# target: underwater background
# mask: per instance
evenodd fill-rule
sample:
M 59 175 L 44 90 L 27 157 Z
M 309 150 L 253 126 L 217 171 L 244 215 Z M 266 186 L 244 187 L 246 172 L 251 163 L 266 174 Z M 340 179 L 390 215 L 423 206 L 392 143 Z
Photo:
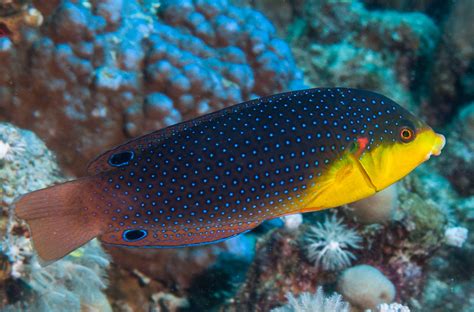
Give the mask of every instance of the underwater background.
M 168 0 L 39 1 L 0 0 L 0 206 L 3 212 L 0 221 L 0 311 L 279 311 L 474 311 L 474 1 L 410 0 L 323 1 L 319 0 L 246 0 L 242 1 Z M 307 88 L 335 86 L 368 89 L 386 95 L 414 113 L 446 136 L 447 144 L 440 156 L 422 165 L 403 180 L 372 197 L 343 207 L 268 221 L 251 232 L 214 245 L 174 249 L 136 249 L 104 246 L 96 239 L 48 267 L 41 267 L 33 251 L 27 225 L 12 214 L 13 202 L 21 194 L 85 175 L 87 165 L 96 155 L 131 138 L 244 101 L 280 92 Z

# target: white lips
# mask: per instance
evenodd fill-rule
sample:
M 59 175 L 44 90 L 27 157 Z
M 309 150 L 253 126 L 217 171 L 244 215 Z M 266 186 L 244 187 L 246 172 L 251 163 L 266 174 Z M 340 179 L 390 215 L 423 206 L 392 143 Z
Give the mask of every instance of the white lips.
M 436 134 L 436 143 L 434 147 L 433 146 L 432 154 L 435 156 L 439 156 L 446 143 L 446 141 L 445 137 L 441 134 Z
M 431 155 L 438 156 L 439 156 L 446 143 L 446 141 L 445 137 L 441 134 L 436 134 L 436 141 L 432 149 L 426 157 L 425 160 L 426 161 L 430 159 Z

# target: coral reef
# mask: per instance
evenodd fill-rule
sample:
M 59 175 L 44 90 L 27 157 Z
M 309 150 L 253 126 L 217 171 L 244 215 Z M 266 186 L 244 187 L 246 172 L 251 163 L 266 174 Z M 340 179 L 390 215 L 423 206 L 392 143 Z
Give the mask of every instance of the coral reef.
M 168 287 L 182 290 L 188 288 L 191 284 L 194 278 L 216 262 L 218 254 L 226 252 L 226 244 L 213 245 L 193 248 L 171 249 L 152 249 L 148 250 L 138 249 L 125 249 L 121 247 L 107 246 L 106 249 L 111 255 L 116 263 L 120 264 L 121 267 L 129 271 L 137 270 L 141 272 L 149 278 L 156 279 Z M 183 271 L 183 267 L 188 268 Z
M 189 308 L 189 303 L 187 299 L 177 297 L 172 294 L 164 293 L 160 292 L 152 296 L 153 301 L 157 304 L 156 305 L 152 310 L 161 311 L 163 310 L 171 312 L 175 312 L 179 311 L 183 309 Z
M 365 8 L 361 1 L 346 1 L 342 3 L 335 1 L 310 1 L 305 1 L 303 21 L 305 30 L 301 32 L 300 37 L 294 40 L 295 55 L 305 74 L 305 78 L 310 85 L 318 86 L 333 85 L 356 87 L 378 91 L 396 100 L 403 105 L 412 109 L 417 109 L 417 99 L 413 95 L 413 90 L 421 91 L 420 80 L 424 74 L 419 68 L 418 63 L 431 58 L 439 37 L 439 30 L 430 18 L 420 13 L 400 13 L 393 11 L 372 11 Z
M 227 251 L 219 253 L 216 262 L 198 276 L 187 290 L 192 308 L 197 311 L 211 311 L 218 310 L 223 304 L 227 300 L 235 295 L 238 290 L 240 285 L 245 281 L 247 270 L 254 256 L 255 244 L 255 238 L 251 235 L 245 235 L 231 239 L 226 243 Z
M 367 0 L 363 2 L 370 8 L 373 9 L 379 9 L 398 10 L 403 12 L 408 11 L 426 12 L 427 16 L 432 16 L 436 11 L 445 9 L 450 5 L 446 1 L 438 0 L 422 0 L 414 2 L 409 0 Z
M 1 311 L 90 311 L 140 311 L 344 311 L 367 308 L 377 311 L 473 311 L 474 210 L 474 92 L 472 22 L 474 7 L 472 0 L 447 1 L 426 0 L 415 3 L 404 0 L 331 1 L 307 0 L 280 1 L 264 0 L 239 2 L 194 0 L 132 1 L 115 0 L 65 1 L 12 0 L 0 2 L 0 119 L 34 130 L 57 154 L 66 173 L 82 174 L 86 162 L 97 153 L 127 139 L 241 101 L 280 91 L 301 88 L 304 82 L 312 86 L 348 86 L 380 91 L 434 124 L 443 126 L 448 143 L 440 158 L 419 169 L 395 186 L 368 199 L 331 211 L 289 216 L 266 223 L 251 233 L 217 245 L 175 250 L 148 250 L 107 247 L 113 258 L 112 264 L 97 241 L 93 241 L 62 260 L 41 269 L 32 249 L 27 226 L 12 217 L 13 202 L 18 195 L 66 180 L 52 154 L 33 133 L 0 122 L 0 204 L 2 209 L 0 254 L 1 258 Z M 282 36 L 291 42 L 296 61 Z M 322 290 L 340 292 L 327 297 Z M 108 266 L 111 283 L 107 283 L 105 272 Z M 365 280 L 369 286 L 359 286 Z
M 399 183 L 396 201 L 398 209 L 394 211 L 392 218 L 379 224 L 359 224 L 355 216 L 344 209 L 335 210 L 325 213 L 332 215 L 321 222 L 323 212 L 305 215 L 303 224 L 295 231 L 288 231 L 284 229 L 275 229 L 264 236 L 258 241 L 255 259 L 248 273 L 247 279 L 237 294 L 228 305 L 237 309 L 244 309 L 256 304 L 263 311 L 283 302 L 286 293 L 314 292 L 318 286 L 334 285 L 342 268 L 352 263 L 343 261 L 341 266 L 340 257 L 327 259 L 336 260 L 327 265 L 317 267 L 307 258 L 307 250 L 313 250 L 310 244 L 316 241 L 304 239 L 317 227 L 319 235 L 318 247 L 323 243 L 325 247 L 335 245 L 330 243 L 333 236 L 339 244 L 348 232 L 351 243 L 356 239 L 356 245 L 361 248 L 348 250 L 354 256 L 353 263 L 373 266 L 394 284 L 397 294 L 395 300 L 401 302 L 409 302 L 413 306 L 417 306 L 415 298 L 420 298 L 424 279 L 424 271 L 434 252 L 444 245 L 445 239 L 445 231 L 450 223 L 455 222 L 451 211 L 456 205 L 456 194 L 447 188 L 440 192 L 440 185 L 429 181 L 438 181 L 438 176 L 429 170 L 420 170 Z M 324 250 L 324 247 L 314 249 L 316 251 Z M 434 193 L 439 197 L 431 198 Z
M 16 311 L 20 310 L 37 311 L 80 311 L 87 310 L 112 311 L 103 290 L 107 287 L 105 272 L 109 264 L 109 259 L 97 241 L 92 241 L 74 252 L 65 258 L 46 267 L 41 267 L 34 253 L 26 225 L 13 218 L 14 199 L 23 193 L 35 190 L 57 182 L 65 180 L 58 172 L 58 166 L 53 155 L 41 140 L 30 131 L 22 130 L 6 123 L 0 123 L 0 138 L 2 153 L 0 160 L 0 205 L 2 209 L 2 216 L 0 230 L 4 235 L 1 240 L 0 253 L 2 260 L 1 280 L 2 290 L 0 294 L 2 311 Z
M 300 62 L 309 59 L 311 63 L 303 69 L 307 78 L 308 84 L 315 86 L 348 86 L 374 90 L 386 94 L 400 103 L 408 107 L 414 108 L 414 101 L 407 89 L 404 88 L 397 79 L 396 74 L 393 68 L 387 64 L 386 58 L 380 53 L 364 47 L 360 47 L 352 45 L 346 42 L 329 44 L 312 43 L 308 53 L 306 49 L 302 50 L 296 50 L 295 54 Z
M 63 1 L 52 9 L 45 4 L 37 4 L 44 20 L 39 28 L 23 24 L 21 28 L 9 28 L 9 34 L 0 39 L 0 64 L 3 73 L 0 79 L 0 118 L 34 130 L 59 156 L 60 163 L 75 173 L 81 173 L 87 161 L 106 148 L 122 142 L 127 137 L 135 136 L 251 98 L 302 86 L 302 78 L 287 44 L 277 37 L 274 27 L 260 12 L 247 8 L 240 8 L 225 1 L 209 3 L 205 1 L 167 1 L 142 3 L 138 1 L 93 1 L 87 2 Z
M 238 287 L 243 281 L 248 267 L 254 256 L 255 240 L 254 235 L 241 235 L 219 244 L 198 247 L 171 249 L 126 249 L 118 247 L 108 246 L 106 248 L 113 260 L 109 278 L 113 281 L 108 290 L 108 295 L 115 310 L 123 311 L 134 310 L 153 310 L 157 305 L 157 294 L 161 293 L 177 297 L 183 305 L 185 299 L 192 311 L 209 311 L 217 308 L 228 298 L 234 296 Z

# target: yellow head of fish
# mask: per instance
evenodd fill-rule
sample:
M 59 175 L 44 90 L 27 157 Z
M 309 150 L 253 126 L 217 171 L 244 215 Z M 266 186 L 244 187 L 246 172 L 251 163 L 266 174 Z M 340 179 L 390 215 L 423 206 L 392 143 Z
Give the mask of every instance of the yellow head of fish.
M 333 127 L 326 143 L 335 151 L 332 155 L 333 159 L 316 179 L 313 186 L 309 190 L 304 207 L 301 211 L 310 211 L 340 206 L 370 196 L 396 182 L 408 174 L 432 155 L 439 155 L 445 143 L 444 135 L 437 134 L 428 125 L 399 105 L 386 97 L 369 91 L 356 94 L 352 93 L 349 97 L 341 95 L 337 100 L 340 105 L 332 108 L 340 115 L 338 120 L 332 122 Z
M 391 107 L 394 112 L 392 118 L 383 121 L 381 125 L 373 129 L 373 135 L 366 149 L 358 156 L 360 164 L 376 190 L 379 191 L 385 188 L 404 177 L 422 163 L 428 160 L 431 155 L 439 156 L 445 144 L 445 136 L 435 133 L 431 127 L 398 105 Z

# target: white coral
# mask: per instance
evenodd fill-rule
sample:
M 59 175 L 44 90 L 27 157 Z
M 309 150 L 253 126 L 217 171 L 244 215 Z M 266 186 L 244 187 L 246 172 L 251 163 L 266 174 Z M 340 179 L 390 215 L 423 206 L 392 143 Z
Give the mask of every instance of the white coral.
M 11 146 L 7 143 L 0 140 L 0 160 L 3 159 L 5 159 L 9 153 L 11 149 Z
M 377 307 L 379 309 L 376 311 L 381 312 L 410 312 L 410 309 L 406 306 L 402 305 L 398 303 L 393 303 L 389 304 L 383 303 L 385 304 L 382 304 Z
M 298 229 L 300 225 L 301 225 L 303 221 L 303 217 L 302 214 L 298 213 L 297 214 L 293 214 L 281 217 L 281 218 L 284 223 L 284 227 L 289 230 L 292 231 Z
M 0 139 L 0 160 L 10 161 L 8 162 L 14 161 L 15 157 L 25 152 L 26 146 L 21 137 L 20 137 L 13 132 L 7 137 L 7 140 Z
M 445 241 L 447 245 L 461 248 L 467 239 L 469 232 L 467 228 L 461 227 L 450 227 L 445 230 Z
M 304 292 L 297 297 L 290 293 L 287 293 L 286 297 L 288 301 L 286 305 L 271 310 L 271 312 L 349 312 L 349 304 L 343 301 L 341 295 L 334 293 L 332 296 L 326 297 L 322 287 L 318 287 L 316 293 L 312 294 L 308 292 Z
M 350 265 L 352 260 L 357 259 L 349 249 L 361 249 L 360 243 L 362 239 L 355 230 L 349 228 L 344 224 L 342 219 L 338 219 L 334 214 L 331 218 L 326 218 L 323 223 L 318 223 L 310 228 L 306 234 L 304 239 L 306 254 L 308 259 L 321 269 L 330 271 L 342 269 Z

